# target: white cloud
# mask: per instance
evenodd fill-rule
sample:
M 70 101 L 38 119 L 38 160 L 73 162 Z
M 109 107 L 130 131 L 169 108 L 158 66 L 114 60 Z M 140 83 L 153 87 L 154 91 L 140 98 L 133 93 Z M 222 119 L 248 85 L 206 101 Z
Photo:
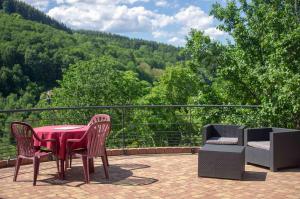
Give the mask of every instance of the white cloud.
M 213 24 L 213 17 L 208 15 L 199 7 L 193 6 L 189 6 L 189 7 L 181 9 L 175 16 L 176 20 L 182 25 L 181 31 L 185 34 L 190 31 L 191 28 L 200 30 L 204 30 Z
M 192 5 L 185 8 L 180 9 L 175 15 L 169 17 L 172 19 L 168 25 L 172 25 L 179 28 L 172 28 L 173 31 L 159 30 L 151 32 L 154 38 L 169 38 L 168 41 L 170 44 L 177 45 L 185 45 L 185 39 L 184 39 L 191 29 L 195 29 L 203 31 L 207 35 L 211 37 L 212 39 L 216 39 L 225 35 L 223 31 L 218 30 L 215 26 L 213 17 L 206 14 L 200 7 L 192 6 Z
M 56 3 L 59 4 L 70 4 L 79 3 L 90 4 L 97 5 L 102 4 L 106 5 L 111 4 L 111 5 L 124 4 L 133 4 L 139 2 L 149 2 L 149 0 L 56 0 Z
M 40 10 L 44 11 L 48 8 L 50 1 L 51 0 L 21 0 L 31 5 Z
M 206 34 L 210 36 L 215 39 L 217 38 L 225 35 L 225 32 L 222 31 L 214 27 L 210 27 L 210 28 L 205 29 L 204 33 L 205 31 L 205 35 Z
M 169 5 L 167 1 L 165 0 L 157 0 L 159 1 L 155 1 L 155 5 L 159 7 L 165 7 Z
M 173 34 L 168 33 L 170 32 L 164 31 L 153 31 L 152 34 L 154 38 L 167 38 L 171 36 Z
M 152 22 L 153 26 L 156 30 L 156 28 L 161 28 L 165 27 L 174 23 L 174 18 L 173 16 L 169 16 L 162 14 L 156 14 L 156 12 L 153 16 Z
M 168 43 L 172 44 L 176 46 L 183 46 L 185 43 L 186 42 L 185 39 L 180 38 L 176 37 L 173 37 L 169 39 L 168 42 Z
M 52 17 L 66 24 L 75 29 L 88 29 L 104 31 L 129 35 L 129 33 L 142 33 L 147 34 L 160 41 L 165 41 L 175 45 L 182 45 L 185 43 L 184 39 L 192 28 L 203 31 L 212 38 L 216 39 L 224 37 L 225 33 L 217 29 L 216 30 L 213 17 L 204 12 L 200 7 L 192 5 L 179 9 L 173 14 L 168 14 L 148 9 L 142 3 L 148 2 L 151 0 L 23 0 L 40 9 L 44 10 L 48 8 L 47 14 Z M 156 6 L 171 6 L 170 1 L 164 0 L 156 0 L 158 1 L 153 1 Z M 50 4 L 53 7 L 49 9 Z
M 169 16 L 162 14 L 158 14 L 149 10 L 148 10 L 141 6 L 135 7 L 129 7 L 126 5 L 104 4 L 96 4 L 98 5 L 84 3 L 82 1 L 73 3 L 71 6 L 65 4 L 52 8 L 54 9 L 49 10 L 48 15 L 61 21 L 67 24 L 76 29 L 80 29 L 85 28 L 97 30 L 114 32 L 118 33 L 135 32 L 151 32 L 157 28 L 161 28 L 168 25 L 173 22 L 173 18 Z M 132 2 L 136 0 L 128 0 L 125 2 Z M 97 0 L 102 2 L 106 0 Z M 69 1 L 77 1 L 75 0 L 66 0 Z

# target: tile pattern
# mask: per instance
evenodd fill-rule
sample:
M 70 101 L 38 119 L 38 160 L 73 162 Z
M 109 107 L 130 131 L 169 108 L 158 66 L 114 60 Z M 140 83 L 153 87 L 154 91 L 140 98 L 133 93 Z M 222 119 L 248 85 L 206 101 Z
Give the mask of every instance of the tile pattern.
M 187 154 L 159 154 L 155 155 L 143 155 L 119 156 L 109 157 L 110 165 L 110 180 L 105 180 L 102 164 L 98 158 L 95 162 L 95 173 L 91 175 L 91 184 L 84 184 L 82 164 L 80 159 L 75 160 L 72 168 L 67 171 L 66 181 L 57 179 L 56 168 L 55 162 L 47 162 L 41 163 L 37 186 L 32 187 L 33 170 L 32 165 L 22 165 L 20 171 L 17 182 L 12 182 L 14 167 L 0 169 L 0 198 L 16 198 L 23 199 L 27 198 L 34 199 L 41 198 L 45 199 L 50 198 L 85 198 L 100 199 L 151 198 L 155 199 L 162 198 L 222 198 L 226 199 L 239 198 L 268 198 L 272 199 L 281 198 L 300 199 L 300 168 L 289 169 L 278 172 L 271 172 L 267 169 L 254 166 L 246 165 L 246 172 L 243 181 L 219 179 L 197 177 L 197 155 Z

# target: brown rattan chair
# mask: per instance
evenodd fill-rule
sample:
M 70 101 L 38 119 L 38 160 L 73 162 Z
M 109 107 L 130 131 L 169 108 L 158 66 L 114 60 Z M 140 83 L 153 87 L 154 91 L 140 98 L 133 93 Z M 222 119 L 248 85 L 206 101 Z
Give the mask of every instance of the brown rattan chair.
M 86 183 L 89 183 L 90 164 L 92 159 L 97 157 L 101 157 L 104 169 L 106 179 L 110 178 L 109 177 L 107 161 L 105 151 L 105 146 L 106 136 L 110 130 L 110 122 L 106 121 L 102 121 L 104 122 L 96 122 L 90 125 L 88 129 L 84 135 L 79 139 L 68 139 L 67 142 L 67 146 L 70 147 L 72 146 L 72 143 L 82 142 L 84 140 L 82 139 L 87 139 L 87 148 L 83 150 L 76 150 L 72 152 L 74 153 L 82 156 L 84 174 Z
M 29 159 L 33 160 L 34 172 L 33 185 L 36 185 L 37 176 L 39 172 L 40 158 L 45 156 L 49 156 L 51 154 L 57 154 L 57 144 L 56 140 L 52 139 L 43 139 L 39 138 L 33 129 L 29 124 L 22 122 L 12 122 L 11 125 L 11 132 L 15 139 L 16 139 L 17 149 L 17 158 L 15 166 L 15 171 L 13 181 L 16 181 L 20 166 L 22 162 L 22 159 Z M 35 139 L 41 142 L 51 142 L 53 143 L 55 147 L 54 147 L 53 151 L 45 150 L 41 150 L 40 147 L 35 147 L 34 144 L 34 139 Z M 58 173 L 59 171 L 59 164 L 58 159 L 56 161 L 57 165 Z
M 91 126 L 93 123 L 98 122 L 104 121 L 111 122 L 111 119 L 109 115 L 105 114 L 98 114 L 93 116 L 88 124 L 88 126 Z M 72 165 L 72 156 L 76 150 L 76 148 L 73 153 L 72 148 L 69 152 L 68 150 L 69 165 L 70 169 Z M 105 148 L 105 156 L 108 167 L 109 166 L 107 154 L 106 147 Z M 111 131 L 108 131 L 106 137 L 108 137 L 110 132 Z M 92 161 L 94 160 L 91 160 L 91 164 L 93 164 Z M 81 150 L 83 149 L 78 149 Z

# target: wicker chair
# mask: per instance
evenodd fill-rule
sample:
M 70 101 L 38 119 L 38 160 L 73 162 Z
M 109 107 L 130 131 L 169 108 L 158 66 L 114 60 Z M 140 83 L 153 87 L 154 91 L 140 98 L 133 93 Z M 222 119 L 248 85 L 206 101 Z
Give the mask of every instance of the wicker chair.
M 22 159 L 29 159 L 33 160 L 34 172 L 33 185 L 35 186 L 36 184 L 37 176 L 39 172 L 40 158 L 54 153 L 56 156 L 57 152 L 57 147 L 54 148 L 53 151 L 50 151 L 42 150 L 38 147 L 34 147 L 34 138 L 39 141 L 42 142 L 52 142 L 57 146 L 56 141 L 57 140 L 51 139 L 43 139 L 39 138 L 33 129 L 29 124 L 22 122 L 12 122 L 11 125 L 11 132 L 15 139 L 16 139 L 17 147 L 17 158 L 15 166 L 15 171 L 13 181 L 16 181 L 21 163 L 22 163 Z M 58 159 L 56 161 L 57 165 L 58 173 L 59 171 L 59 163 Z
M 245 126 L 230 125 L 216 124 L 209 124 L 203 127 L 203 145 L 208 144 L 214 144 L 233 145 L 238 145 L 243 146 L 244 144 L 244 132 Z
M 300 130 L 291 129 L 275 128 L 248 128 L 245 132 L 245 144 L 246 148 L 245 159 L 246 163 L 250 163 L 259 165 L 269 167 L 271 171 L 276 171 L 281 168 L 294 167 L 300 166 Z
M 111 122 L 111 119 L 109 115 L 105 114 L 98 114 L 93 116 L 88 124 L 88 126 L 91 126 L 93 123 L 98 122 L 104 121 Z M 72 159 L 73 151 L 71 148 L 70 151 L 68 152 L 69 164 L 70 169 L 72 165 Z M 107 154 L 106 148 L 106 146 L 105 149 L 105 156 L 108 167 L 109 165 Z M 110 136 L 109 135 L 110 131 L 108 131 L 106 137 Z M 93 165 L 93 160 L 91 160 L 91 164 Z M 75 152 L 76 148 L 74 151 Z M 80 148 L 79 150 L 81 150 Z
M 90 179 L 89 175 L 90 171 L 89 172 L 90 164 L 90 160 L 97 157 L 101 157 L 102 159 L 105 175 L 106 179 L 110 178 L 109 177 L 107 161 L 105 151 L 105 146 L 106 136 L 110 130 L 110 122 L 105 121 L 101 122 L 96 122 L 90 125 L 88 129 L 81 139 L 68 139 L 67 142 L 67 146 L 71 147 L 72 143 L 80 142 L 84 139 L 87 138 L 87 148 L 83 150 L 75 151 L 73 152 L 82 156 L 84 174 L 86 183 L 89 183 Z

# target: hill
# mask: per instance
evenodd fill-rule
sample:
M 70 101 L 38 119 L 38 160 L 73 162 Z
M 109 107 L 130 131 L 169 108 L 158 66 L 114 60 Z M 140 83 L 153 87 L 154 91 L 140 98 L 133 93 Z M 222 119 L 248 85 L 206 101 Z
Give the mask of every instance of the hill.
M 2 9 L 4 12 L 10 14 L 15 13 L 19 14 L 25 19 L 26 19 L 49 25 L 57 29 L 63 30 L 69 32 L 71 32 L 71 28 L 70 30 L 66 25 L 59 22 L 46 15 L 46 14 L 31 6 L 21 1 L 13 0 L 0 0 L 0 10 Z
M 29 89 L 33 92 L 29 101 L 33 100 L 32 105 L 37 101 L 41 92 L 51 89 L 57 85 L 57 81 L 62 78 L 63 71 L 67 70 L 69 65 L 75 63 L 80 60 L 87 60 L 105 55 L 114 57 L 120 61 L 126 70 L 131 70 L 138 73 L 140 79 L 146 80 L 151 83 L 162 74 L 163 69 L 168 65 L 172 65 L 183 59 L 179 54 L 180 49 L 169 45 L 137 39 L 132 39 L 117 35 L 106 33 L 90 31 L 75 31 L 71 33 L 63 28 L 57 28 L 51 23 L 45 24 L 38 20 L 28 20 L 23 17 L 27 14 L 13 13 L 9 14 L 2 11 L 0 15 L 0 95 L 4 99 L 11 95 L 15 95 L 18 98 L 26 94 Z M 35 11 L 34 9 L 27 5 L 23 7 Z M 15 5 L 24 5 L 22 2 L 12 1 L 18 3 Z

